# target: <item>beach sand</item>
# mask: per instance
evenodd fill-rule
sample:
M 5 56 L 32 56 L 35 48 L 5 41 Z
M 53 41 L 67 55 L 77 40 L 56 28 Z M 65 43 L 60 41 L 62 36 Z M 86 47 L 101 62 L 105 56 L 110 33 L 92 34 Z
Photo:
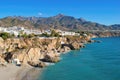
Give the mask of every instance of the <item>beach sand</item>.
M 6 64 L 8 65 L 4 67 L 0 67 L 0 80 L 37 80 L 38 76 L 40 75 L 41 69 L 39 68 L 33 68 L 33 67 L 26 65 L 28 66 L 24 66 L 18 67 L 20 66 L 16 66 L 13 64 Z

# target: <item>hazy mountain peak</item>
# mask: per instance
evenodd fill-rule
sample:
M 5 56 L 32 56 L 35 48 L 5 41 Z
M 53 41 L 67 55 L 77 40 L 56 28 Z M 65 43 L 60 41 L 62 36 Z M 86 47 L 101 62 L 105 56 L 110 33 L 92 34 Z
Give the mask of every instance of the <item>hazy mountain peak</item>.
M 55 16 L 66 16 L 64 14 L 60 13 Z
M 66 15 L 60 13 L 55 16 L 53 17 L 57 18 L 60 18 L 65 16 Z
M 67 30 L 120 30 L 120 25 L 118 24 L 108 26 L 93 22 L 85 20 L 84 18 L 80 18 L 78 19 L 72 16 L 62 15 L 64 14 L 58 14 L 58 15 L 51 17 L 33 17 L 35 16 L 30 17 L 16 16 L 10 16 L 0 19 L 0 26 L 7 26 L 5 27 L 14 26 L 21 25 L 27 27 L 25 26 L 32 28 L 30 27 L 41 28 L 48 29 L 50 28 L 50 24 L 51 25 L 55 26 L 56 29 Z
M 85 19 L 81 17 L 82 18 L 77 19 L 82 22 L 86 22 L 86 20 Z

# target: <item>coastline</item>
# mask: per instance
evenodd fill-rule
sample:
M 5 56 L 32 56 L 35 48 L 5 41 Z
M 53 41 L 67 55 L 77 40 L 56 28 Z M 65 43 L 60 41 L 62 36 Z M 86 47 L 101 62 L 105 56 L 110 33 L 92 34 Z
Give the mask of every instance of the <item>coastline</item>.
M 40 43 L 38 42 L 42 43 L 46 42 L 48 44 L 38 44 L 43 46 L 41 48 L 37 48 L 40 47 L 38 46 L 35 48 L 37 44 L 33 46 L 34 43 L 31 41 L 27 41 L 27 42 L 25 41 L 30 39 L 24 39 L 26 40 L 22 39 L 23 40 L 19 39 L 18 40 L 14 39 L 7 39 L 7 40 L 3 42 L 3 41 L 0 43 L 6 43 L 8 42 L 10 46 L 12 46 L 16 43 L 20 44 L 20 46 L 17 45 L 17 49 L 18 48 L 20 49 L 16 51 L 16 47 L 12 49 L 10 47 L 12 57 L 11 58 L 7 57 L 11 54 L 4 55 L 6 56 L 4 58 L 2 54 L 1 57 L 3 59 L 3 63 L 7 62 L 4 60 L 10 61 L 9 64 L 5 64 L 6 67 L 2 66 L 0 68 L 0 79 L 5 80 L 37 80 L 37 79 L 41 73 L 42 65 L 44 67 L 51 65 L 53 65 L 50 63 L 54 63 L 59 62 L 60 58 L 60 55 L 65 54 L 70 51 L 72 50 L 76 50 L 84 47 L 84 44 L 88 42 L 89 41 L 91 37 L 88 36 L 88 37 L 82 39 L 81 37 L 76 37 L 60 38 L 59 40 L 57 39 L 40 39 L 38 38 L 39 41 L 36 42 Z M 15 60 L 17 55 L 17 60 L 20 60 L 18 61 L 23 62 L 22 66 L 16 66 L 15 64 L 11 64 L 11 59 L 13 62 L 14 58 Z M 39 59 L 43 59 L 44 58 L 47 60 L 43 63 L 44 62 L 40 63 L 37 63 L 37 64 L 32 63 L 32 65 L 30 65 L 26 62 L 31 61 L 32 62 L 36 61 L 35 62 L 39 60 Z M 41 66 L 41 67 L 38 68 L 34 67 L 38 64 Z M 31 46 L 33 47 L 29 49 L 28 42 L 29 42 L 29 45 L 33 45 Z M 23 49 L 20 48 L 22 47 L 24 48 L 24 45 L 26 45 L 25 49 Z M 47 52 L 45 52 L 46 48 L 47 45 Z M 64 44 L 61 44 L 61 42 L 63 42 L 64 40 Z M 56 49 L 58 45 L 58 49 L 56 51 L 55 47 Z M 10 41 L 12 41 L 11 43 L 14 43 L 11 45 L 10 42 Z M 21 43 L 21 41 L 24 42 L 26 43 Z M 23 56 L 22 54 L 26 55 L 27 56 Z M 7 46 L 9 45 L 5 45 L 4 44 L 2 45 Z M 9 50 L 6 52 L 10 52 Z M 61 45 L 61 46 L 59 45 L 60 43 Z M 43 49 L 43 50 L 40 49 L 44 48 Z M 32 40 L 34 40 L 33 38 Z M 15 53 L 14 51 L 15 49 Z M 32 59 L 34 60 L 31 60 Z M 49 63 L 46 63 L 47 62 Z M 31 44 L 30 43 L 31 42 Z
M 37 60 L 45 58 L 47 60 L 46 62 L 48 62 L 55 63 L 59 61 L 58 56 L 60 59 L 60 55 L 65 54 L 70 51 L 73 50 L 77 50 L 81 48 L 84 48 L 85 47 L 84 44 L 89 43 L 95 42 L 99 42 L 100 41 L 96 41 L 90 40 L 93 38 L 89 36 L 87 37 L 82 39 L 81 37 L 75 38 L 72 37 L 72 38 L 59 39 L 60 40 L 56 39 L 38 39 L 38 43 L 41 42 L 42 43 L 46 42 L 47 43 L 43 45 L 43 44 L 38 44 L 41 45 L 42 46 L 37 46 L 37 49 L 36 46 L 37 44 L 35 45 L 33 45 L 35 43 L 31 42 L 35 39 L 30 40 L 32 41 L 27 41 L 25 41 L 30 39 L 27 39 L 23 40 L 19 39 L 18 43 L 16 39 L 13 39 L 15 41 L 12 41 L 13 44 L 12 45 L 16 43 L 15 42 L 21 45 L 22 46 L 16 46 L 18 47 L 22 47 L 24 48 L 23 44 L 22 42 L 21 44 L 21 41 L 25 42 L 24 45 L 28 45 L 28 42 L 29 42 L 29 45 L 31 44 L 33 46 L 30 46 L 31 47 L 33 47 L 29 49 L 29 47 L 25 47 L 25 49 L 22 49 L 21 48 L 15 52 L 10 51 L 12 52 L 11 53 L 12 57 L 10 59 L 9 57 L 5 55 L 1 55 L 2 60 L 3 60 L 7 59 L 8 61 L 12 60 L 17 57 L 22 63 L 23 61 L 23 65 L 21 66 L 20 67 L 15 65 L 16 64 L 11 64 L 11 61 L 10 64 L 6 64 L 5 66 L 0 66 L 0 79 L 3 80 L 37 80 L 37 79 L 41 73 L 42 66 L 43 67 L 45 67 L 50 65 L 49 63 L 47 64 L 44 62 L 35 64 L 30 65 L 26 62 L 31 61 L 35 62 L 34 61 L 36 62 Z M 11 44 L 10 42 L 12 39 L 8 39 L 7 43 L 8 42 L 10 46 Z M 60 44 L 63 40 L 65 43 L 60 45 L 59 47 L 58 44 L 58 43 Z M 40 64 L 39 68 L 36 68 L 36 65 Z M 28 54 L 25 56 L 21 55 L 23 54 Z M 17 49 L 16 48 L 14 49 L 13 47 L 13 51 Z M 57 45 L 58 47 L 59 48 L 57 49 L 56 49 Z M 1 43 L 4 43 L 2 40 Z M 2 45 L 7 46 L 9 45 L 4 45 L 4 44 Z M 44 51 L 48 50 L 47 51 L 47 52 Z M 4 63 L 6 62 L 4 61 L 3 61 Z M 10 49 L 12 50 L 11 47 Z M 58 54 L 59 52 L 59 56 Z M 9 53 L 8 55 L 10 55 Z
M 39 76 L 42 72 L 42 68 L 39 68 L 33 67 L 29 65 L 16 66 L 15 64 L 7 64 L 4 66 L 0 66 L 0 79 L 3 80 L 38 80 Z M 52 65 L 56 63 L 51 63 L 47 62 L 45 63 L 47 66 Z M 59 55 L 63 55 L 68 53 L 70 51 L 65 51 L 67 52 L 59 53 Z
M 42 74 L 39 78 L 41 80 L 56 80 L 54 79 L 61 80 L 88 80 L 87 75 L 90 75 L 90 79 L 92 78 L 94 80 L 110 80 L 112 77 L 112 80 L 116 79 L 116 78 L 117 77 L 113 77 L 117 75 L 118 76 L 117 80 L 118 78 L 119 80 L 119 69 L 120 67 L 117 67 L 118 65 L 119 58 L 118 57 L 119 53 L 118 52 L 120 51 L 119 49 L 119 45 L 120 43 L 118 42 L 116 42 L 120 40 L 120 37 L 115 37 L 117 38 L 111 37 L 113 38 L 109 37 L 111 38 L 99 38 L 95 40 L 101 40 L 102 42 L 103 43 L 98 43 L 88 44 L 85 46 L 87 47 L 80 50 L 74 51 L 74 50 L 69 53 L 62 56 L 62 58 L 63 58 L 61 62 L 54 65 L 55 66 L 46 67 L 48 68 L 44 70 Z M 112 45 L 114 41 L 115 41 L 114 47 L 116 44 L 116 47 L 112 48 L 107 46 Z M 116 67 L 113 68 L 111 63 L 113 62 L 113 65 L 116 66 Z M 107 73 L 111 73 L 112 74 L 105 74 Z M 109 61 L 111 61 L 111 62 L 109 65 Z M 109 68 L 110 64 L 112 66 Z M 117 73 L 115 68 L 117 68 Z M 106 55 L 105 53 L 104 51 L 106 51 Z M 106 62 L 107 61 L 108 61 L 107 65 Z M 110 75 L 110 79 L 109 77 L 108 75 Z M 115 54 L 112 53 L 115 52 Z M 104 54 L 104 58 L 103 57 Z M 116 55 L 116 59 L 115 57 Z M 102 60 L 106 60 L 104 61 Z M 103 70 L 104 68 L 104 72 Z M 105 71 L 106 73 L 104 73 Z M 114 58 L 111 58 L 112 57 Z M 72 63 L 74 64 L 71 64 Z M 117 62 L 117 65 L 116 64 Z M 100 75 L 101 74 L 103 75 Z M 98 77 L 95 77 L 96 76 Z M 106 76 L 108 77 L 105 77 Z

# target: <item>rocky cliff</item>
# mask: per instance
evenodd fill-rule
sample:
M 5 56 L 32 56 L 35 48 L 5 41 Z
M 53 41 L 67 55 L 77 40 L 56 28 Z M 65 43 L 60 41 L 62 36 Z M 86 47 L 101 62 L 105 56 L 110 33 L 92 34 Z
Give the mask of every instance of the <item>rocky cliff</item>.
M 93 34 L 97 37 L 115 37 L 120 36 L 120 31 L 116 31 L 112 32 L 107 31 L 105 32 L 92 32 L 92 34 Z
M 76 36 L 70 37 L 70 36 L 68 37 L 51 38 L 9 38 L 5 40 L 4 41 L 1 37 L 0 40 L 0 64 L 11 63 L 13 63 L 17 65 L 24 65 L 28 64 L 35 67 L 43 67 L 45 66 L 45 62 L 52 62 L 52 63 L 60 61 L 60 57 L 59 59 L 60 53 L 61 53 L 71 50 L 80 49 L 80 47 L 84 47 L 84 43 L 90 42 L 91 41 L 90 38 L 92 36 L 82 37 L 74 37 Z

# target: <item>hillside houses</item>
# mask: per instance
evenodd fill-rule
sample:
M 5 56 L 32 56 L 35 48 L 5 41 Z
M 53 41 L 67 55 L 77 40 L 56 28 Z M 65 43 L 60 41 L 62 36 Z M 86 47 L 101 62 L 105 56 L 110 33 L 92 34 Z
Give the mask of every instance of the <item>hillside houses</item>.
M 14 26 L 13 27 L 3 28 L 5 27 L 0 27 L 0 32 L 6 32 L 11 34 L 15 34 L 13 35 L 17 36 L 22 33 L 31 34 L 41 34 L 43 33 L 39 30 L 31 29 L 25 29 L 24 27 L 20 27 Z
M 39 34 L 46 33 L 50 35 L 52 30 L 41 30 L 43 31 L 36 29 L 29 29 L 22 27 L 12 26 L 14 27 L 7 27 L 9 28 L 1 27 L 0 28 L 0 32 L 6 32 L 12 34 L 14 34 L 16 37 L 21 34 L 25 34 L 24 33 L 28 35 L 30 34 L 34 34 L 38 35 Z M 74 32 L 64 31 L 59 30 L 54 30 L 58 33 L 60 34 L 58 35 L 64 36 L 68 36 L 66 35 L 71 36 L 77 35 L 78 37 L 79 35 L 79 34 Z
M 56 30 L 61 36 L 76 36 L 74 35 L 78 36 L 81 34 L 73 32 L 68 31 Z

